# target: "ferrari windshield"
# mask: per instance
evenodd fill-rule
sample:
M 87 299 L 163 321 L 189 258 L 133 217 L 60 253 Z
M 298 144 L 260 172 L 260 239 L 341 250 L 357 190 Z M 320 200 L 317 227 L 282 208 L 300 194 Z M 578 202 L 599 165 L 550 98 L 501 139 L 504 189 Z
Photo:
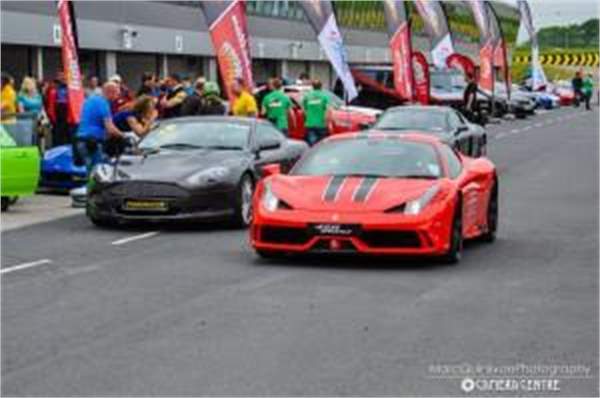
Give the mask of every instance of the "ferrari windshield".
M 334 140 L 322 143 L 310 151 L 293 169 L 290 174 L 294 175 L 327 176 L 368 176 L 398 178 L 427 178 L 435 179 L 441 177 L 442 171 L 436 152 L 433 146 L 429 144 L 399 139 L 389 139 L 373 137 L 365 137 L 358 139 L 350 139 Z
M 420 109 L 412 108 L 402 108 L 388 111 L 383 114 L 373 128 L 380 130 L 423 130 L 435 132 L 442 132 L 447 130 L 446 112 L 429 108 L 424 108 Z
M 149 150 L 162 149 L 182 150 L 193 149 L 242 149 L 246 148 L 249 140 L 250 126 L 246 124 L 227 121 L 216 121 L 180 121 L 166 122 L 162 123 L 148 134 L 139 144 L 139 148 Z

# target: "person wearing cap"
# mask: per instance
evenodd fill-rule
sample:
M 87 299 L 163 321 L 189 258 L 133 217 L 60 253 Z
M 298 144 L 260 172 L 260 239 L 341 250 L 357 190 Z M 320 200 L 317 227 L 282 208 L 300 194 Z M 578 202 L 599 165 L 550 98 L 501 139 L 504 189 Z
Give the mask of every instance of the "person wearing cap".
M 111 102 L 111 111 L 115 114 L 124 109 L 127 105 L 131 103 L 133 99 L 130 94 L 129 90 L 123 82 L 122 78 L 119 74 L 115 74 L 110 77 L 108 81 L 113 83 L 118 86 L 119 90 L 118 96 L 113 100 Z
M 187 95 L 181 81 L 180 76 L 176 73 L 171 73 L 165 80 L 165 85 L 168 93 L 161 99 L 160 104 L 163 113 L 162 114 L 163 118 L 172 118 L 181 116 L 181 111 L 182 105 Z
M 217 115 L 225 115 L 225 108 L 222 101 L 219 96 L 220 92 L 218 85 L 213 82 L 206 82 L 204 78 L 200 78 L 196 80 L 194 93 L 186 97 L 181 108 L 181 116 Z
M 203 102 L 202 115 L 223 115 L 227 112 L 223 101 L 220 96 L 220 90 L 218 84 L 215 82 L 209 81 L 205 83 L 203 93 Z

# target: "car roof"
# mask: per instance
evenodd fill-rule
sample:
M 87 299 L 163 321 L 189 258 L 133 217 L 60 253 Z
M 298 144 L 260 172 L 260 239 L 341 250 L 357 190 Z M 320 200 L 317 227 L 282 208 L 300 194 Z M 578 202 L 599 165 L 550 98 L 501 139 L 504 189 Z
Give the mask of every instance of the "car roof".
M 448 106 L 428 105 L 405 105 L 403 106 L 399 106 L 391 107 L 386 110 L 386 112 L 390 112 L 405 110 L 411 111 L 414 110 L 423 110 L 440 111 L 444 111 L 446 112 L 454 109 Z
M 160 120 L 163 123 L 167 123 L 171 122 L 180 123 L 205 122 L 225 122 L 243 124 L 251 124 L 258 120 L 255 118 L 242 117 L 230 116 L 223 116 L 211 115 L 209 116 L 188 116 L 165 119 Z

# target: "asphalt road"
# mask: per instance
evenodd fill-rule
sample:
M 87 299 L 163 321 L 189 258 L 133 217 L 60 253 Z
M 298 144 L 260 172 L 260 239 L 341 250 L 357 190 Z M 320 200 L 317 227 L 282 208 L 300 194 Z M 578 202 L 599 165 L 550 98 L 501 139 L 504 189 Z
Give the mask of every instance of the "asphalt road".
M 509 395 L 561 395 L 598 396 L 598 176 L 598 109 L 588 113 L 568 108 L 490 127 L 489 154 L 500 170 L 500 238 L 492 245 L 470 243 L 458 267 L 408 259 L 382 260 L 325 257 L 276 263 L 259 260 L 248 247 L 246 232 L 212 227 L 193 229 L 161 228 L 96 229 L 81 214 L 2 233 L 2 395 L 36 396 L 103 395 L 462 395 L 463 370 L 505 372 L 518 366 L 517 379 L 531 371 L 522 365 L 578 365 L 575 374 L 562 367 L 557 375 L 559 392 L 503 392 Z M 536 368 L 540 379 L 548 368 Z M 471 395 L 486 395 L 486 391 L 474 390 Z M 461 367 L 437 368 L 460 363 Z

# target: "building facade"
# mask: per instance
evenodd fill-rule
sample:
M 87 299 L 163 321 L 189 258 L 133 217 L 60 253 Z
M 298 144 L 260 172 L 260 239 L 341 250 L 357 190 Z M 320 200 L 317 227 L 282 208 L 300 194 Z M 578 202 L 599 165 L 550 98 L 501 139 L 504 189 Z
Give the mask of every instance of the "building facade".
M 86 76 L 95 75 L 105 79 L 112 74 L 119 73 L 131 88 L 137 88 L 139 76 L 144 72 L 153 72 L 159 75 L 176 72 L 193 77 L 203 75 L 211 79 L 218 79 L 217 66 L 204 17 L 196 1 L 75 1 L 80 47 L 79 55 L 82 71 Z M 298 3 L 290 0 L 271 1 L 261 0 L 249 0 L 247 4 L 253 71 L 257 82 L 264 81 L 268 76 L 278 75 L 294 79 L 303 72 L 318 77 L 329 85 L 335 77 Z M 51 79 L 61 67 L 60 52 L 60 29 L 54 1 L 2 1 L 0 5 L 1 13 L 1 68 L 19 80 L 27 74 L 42 79 Z M 388 39 L 385 31 L 383 9 L 379 2 L 367 1 L 334 2 L 351 63 L 381 64 L 389 63 Z M 477 51 L 477 33 L 464 35 L 462 25 L 469 25 L 466 9 L 453 3 L 449 6 L 452 25 L 459 51 L 475 56 Z M 429 42 L 419 29 L 419 16 L 412 12 L 415 28 L 414 47 L 428 54 Z M 499 8 L 509 27 L 516 21 L 518 30 L 518 14 L 514 8 L 498 2 Z

